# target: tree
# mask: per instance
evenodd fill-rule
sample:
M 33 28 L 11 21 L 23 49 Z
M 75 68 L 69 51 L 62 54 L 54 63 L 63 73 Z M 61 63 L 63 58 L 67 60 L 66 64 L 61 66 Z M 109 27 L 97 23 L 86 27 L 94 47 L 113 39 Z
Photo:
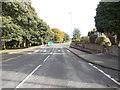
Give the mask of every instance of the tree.
M 103 33 L 106 32 L 113 33 L 117 35 L 119 43 L 120 41 L 120 2 L 100 2 L 96 10 L 95 23 L 97 24 L 95 25 L 98 31 Z
M 32 7 L 30 2 L 25 2 L 26 6 L 27 4 L 27 8 L 21 3 L 23 2 L 6 2 L 8 3 L 3 2 L 2 5 L 2 21 L 3 19 L 2 28 L 2 40 L 4 48 L 9 47 L 7 46 L 12 47 L 27 47 L 31 44 L 30 43 L 33 45 L 37 45 L 42 44 L 42 42 L 46 43 L 51 40 L 53 39 L 53 33 L 48 24 L 41 19 L 38 18 L 37 13 L 36 13 L 34 8 Z
M 73 36 L 72 40 L 73 40 L 76 41 L 74 40 L 80 41 L 80 36 L 81 34 L 79 29 L 77 28 L 75 28 L 73 32 Z
M 69 35 L 67 33 L 63 32 L 64 34 L 63 42 L 65 42 L 69 41 Z
M 3 16 L 2 19 L 3 19 L 2 26 L 2 44 L 4 48 L 6 48 L 9 41 L 10 42 L 14 41 L 13 44 L 14 45 L 10 44 L 12 45 L 8 44 L 11 46 L 14 46 L 19 47 L 22 42 L 23 37 L 22 39 L 23 31 L 21 28 L 21 26 L 14 24 L 11 17 L 9 16 Z
M 54 34 L 54 40 L 52 41 L 57 42 L 59 42 L 57 43 L 63 42 L 64 34 L 64 33 L 57 28 L 53 28 L 52 31 Z

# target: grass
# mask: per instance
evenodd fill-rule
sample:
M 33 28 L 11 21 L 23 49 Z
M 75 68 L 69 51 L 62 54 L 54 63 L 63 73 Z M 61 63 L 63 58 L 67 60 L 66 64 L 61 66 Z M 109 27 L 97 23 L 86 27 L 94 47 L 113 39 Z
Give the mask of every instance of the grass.
M 17 49 L 7 49 L 5 50 L 0 50 L 0 53 L 11 52 L 9 51 L 19 50 Z
M 17 50 L 24 49 L 26 48 L 15 48 L 17 49 L 12 49 L 0 50 L 0 53 L 3 53 L 12 51 Z M 36 46 L 31 46 L 27 48 L 35 47 Z

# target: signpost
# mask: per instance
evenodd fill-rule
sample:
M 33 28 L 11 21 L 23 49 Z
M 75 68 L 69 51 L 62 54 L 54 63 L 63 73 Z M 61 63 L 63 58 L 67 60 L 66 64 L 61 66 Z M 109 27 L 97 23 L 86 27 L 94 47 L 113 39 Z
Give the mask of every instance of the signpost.
M 52 42 L 48 42 L 48 46 L 50 46 L 54 44 Z

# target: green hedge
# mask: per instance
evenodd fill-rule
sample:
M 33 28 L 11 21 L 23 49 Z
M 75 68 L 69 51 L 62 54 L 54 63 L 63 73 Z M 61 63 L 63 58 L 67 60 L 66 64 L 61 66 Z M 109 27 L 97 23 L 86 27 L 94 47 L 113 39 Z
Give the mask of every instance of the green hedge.
M 111 42 L 110 42 L 109 38 L 104 35 L 101 36 L 96 38 L 95 43 L 99 45 L 107 46 L 111 46 Z
M 90 42 L 90 37 L 89 36 L 85 36 L 83 37 L 82 37 L 80 42 L 82 43 L 86 43 L 85 44 Z
M 80 42 L 80 39 L 72 39 L 72 42 Z

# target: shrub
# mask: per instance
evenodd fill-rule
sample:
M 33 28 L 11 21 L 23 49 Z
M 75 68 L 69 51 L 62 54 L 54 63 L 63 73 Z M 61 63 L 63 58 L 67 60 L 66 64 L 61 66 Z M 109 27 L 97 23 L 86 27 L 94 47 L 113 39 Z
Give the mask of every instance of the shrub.
M 100 45 L 107 46 L 111 46 L 111 42 L 110 42 L 109 38 L 104 35 L 101 36 L 96 38 L 95 43 Z
M 81 43 L 89 43 L 89 38 L 91 37 L 87 36 L 85 36 L 81 38 Z
M 71 45 L 74 46 L 75 44 L 75 42 L 71 42 L 70 46 Z
M 109 38 L 112 44 L 112 45 L 116 45 L 115 38 L 115 37 L 110 36 Z
M 104 40 L 104 38 L 102 37 L 97 37 L 95 41 L 96 44 L 101 45 L 101 44 Z
M 75 39 L 76 42 L 80 42 L 80 39 Z
M 72 39 L 72 42 L 80 42 L 80 39 Z
M 90 39 L 90 43 L 95 43 L 96 37 L 97 39 L 97 35 L 93 34 L 92 36 L 91 34 L 89 41 Z

